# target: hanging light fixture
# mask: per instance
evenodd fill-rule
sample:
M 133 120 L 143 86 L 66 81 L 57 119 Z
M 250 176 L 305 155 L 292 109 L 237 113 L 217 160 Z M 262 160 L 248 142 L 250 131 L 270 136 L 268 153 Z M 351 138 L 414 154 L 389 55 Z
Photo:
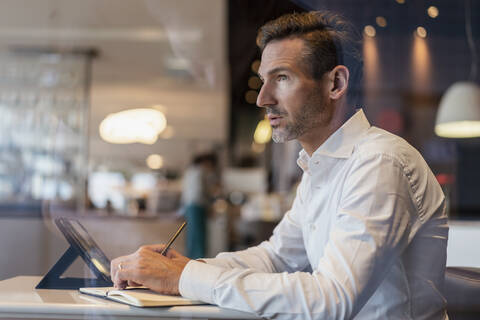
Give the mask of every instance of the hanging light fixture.
M 161 111 L 150 108 L 140 108 L 136 109 L 130 109 L 108 115 L 101 123 L 99 127 L 99 132 L 102 139 L 110 143 L 117 144 L 137 143 L 150 144 L 155 143 L 158 137 L 164 130 L 167 123 L 165 115 Z
M 436 120 L 435 132 L 438 136 L 452 138 L 465 138 L 480 137 L 480 87 L 476 84 L 472 82 L 456 82 L 446 92 L 442 98 Z
M 470 81 L 460 82 L 454 83 L 446 92 L 442 97 L 436 119 L 435 132 L 438 136 L 450 138 L 467 138 L 480 137 L 480 88 L 478 84 L 474 82 L 476 78 L 477 66 L 477 59 L 476 50 L 472 34 L 470 11 L 470 0 L 466 0 L 465 9 L 465 28 L 472 59 L 470 74 Z

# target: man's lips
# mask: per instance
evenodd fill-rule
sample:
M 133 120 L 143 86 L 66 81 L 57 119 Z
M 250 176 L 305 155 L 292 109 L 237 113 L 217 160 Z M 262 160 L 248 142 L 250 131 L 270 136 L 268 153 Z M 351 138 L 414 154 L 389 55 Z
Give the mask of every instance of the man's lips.
M 282 118 L 283 118 L 282 116 L 274 115 L 269 115 L 267 116 L 271 126 L 278 126 L 280 123 Z

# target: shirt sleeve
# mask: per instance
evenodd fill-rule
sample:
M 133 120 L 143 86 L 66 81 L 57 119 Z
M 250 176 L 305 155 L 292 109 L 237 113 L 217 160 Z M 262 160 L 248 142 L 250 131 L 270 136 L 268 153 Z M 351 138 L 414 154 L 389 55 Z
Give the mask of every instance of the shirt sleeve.
M 333 213 L 335 218 L 323 256 L 319 260 L 316 268 L 311 272 L 304 272 L 289 270 L 296 265 L 289 260 L 296 255 L 289 255 L 290 250 L 280 246 L 285 244 L 284 240 L 276 240 L 274 235 L 267 245 L 262 246 L 272 258 L 273 263 L 280 272 L 273 273 L 269 270 L 260 271 L 247 265 L 225 266 L 204 264 L 194 261 L 188 263 L 181 276 L 179 287 L 182 295 L 189 298 L 198 299 L 224 307 L 254 313 L 262 317 L 272 317 L 280 319 L 345 319 L 354 317 L 374 292 L 384 278 L 393 262 L 406 247 L 415 210 L 412 206 L 410 187 L 400 164 L 386 155 L 376 155 L 356 160 L 352 166 L 350 174 L 345 181 L 338 212 Z M 289 236 L 277 231 L 278 238 Z M 309 246 L 309 250 L 314 250 L 316 246 Z M 286 251 L 286 258 L 280 257 Z
M 286 213 L 280 222 L 275 228 L 272 235 L 268 241 L 264 241 L 258 246 L 235 252 L 229 252 L 221 253 L 212 259 L 201 259 L 208 264 L 228 269 L 238 268 L 239 269 L 253 269 L 260 272 L 270 273 L 287 271 L 290 272 L 307 269 L 309 264 L 304 246 L 304 242 L 301 229 L 301 222 L 300 218 L 302 205 L 301 190 L 303 186 L 303 178 L 297 189 L 297 193 L 291 209 Z

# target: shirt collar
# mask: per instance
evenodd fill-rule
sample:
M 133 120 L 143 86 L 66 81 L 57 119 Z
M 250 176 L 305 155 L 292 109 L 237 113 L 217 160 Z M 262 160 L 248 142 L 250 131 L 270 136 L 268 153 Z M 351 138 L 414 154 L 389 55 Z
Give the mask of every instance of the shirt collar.
M 336 158 L 348 158 L 352 153 L 355 146 L 362 137 L 363 135 L 371 126 L 366 117 L 362 109 L 358 109 L 356 113 L 350 118 L 338 129 L 312 154 L 312 158 L 320 156 L 324 156 Z M 310 158 L 305 150 L 303 149 L 299 152 L 299 157 L 297 163 L 304 171 L 308 171 L 308 165 Z

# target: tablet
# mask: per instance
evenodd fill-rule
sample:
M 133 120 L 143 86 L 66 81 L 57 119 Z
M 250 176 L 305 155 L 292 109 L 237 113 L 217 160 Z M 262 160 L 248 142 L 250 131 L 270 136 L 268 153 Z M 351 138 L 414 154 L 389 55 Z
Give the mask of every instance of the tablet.
M 110 261 L 104 253 L 99 247 L 81 223 L 75 219 L 61 217 L 56 219 L 55 220 L 56 225 L 63 234 L 69 243 L 77 252 L 94 273 L 98 277 L 106 281 L 110 281 Z

